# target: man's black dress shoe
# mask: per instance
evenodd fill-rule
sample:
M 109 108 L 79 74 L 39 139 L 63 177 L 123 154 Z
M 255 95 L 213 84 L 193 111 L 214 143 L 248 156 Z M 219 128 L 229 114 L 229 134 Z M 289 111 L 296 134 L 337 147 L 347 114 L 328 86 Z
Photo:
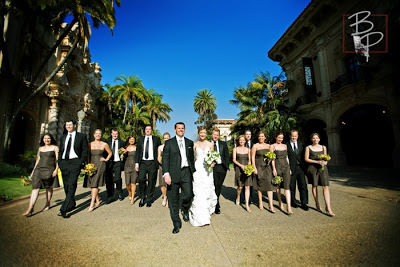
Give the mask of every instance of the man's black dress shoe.
M 173 234 L 175 234 L 179 233 L 180 229 L 179 227 L 175 226 L 172 231 Z
M 187 211 L 186 212 L 182 211 L 182 216 L 184 221 L 187 222 L 189 221 L 189 215 Z
M 310 210 L 309 209 L 309 207 L 305 204 L 300 206 L 302 207 L 301 208 L 306 211 Z
M 292 202 L 294 203 L 290 206 L 293 208 L 298 208 L 298 206 L 296 202 Z
M 123 194 L 118 194 L 118 199 L 121 201 L 124 199 L 122 195 Z
M 64 218 L 68 218 L 71 216 L 67 215 L 67 213 L 63 212 L 60 211 L 57 215 L 62 217 Z
M 221 213 L 220 208 L 216 208 L 215 210 L 215 214 L 220 214 Z
M 149 201 L 150 202 L 147 202 L 146 206 L 149 207 L 153 206 L 151 205 L 153 204 Z
M 144 199 L 141 199 L 139 203 L 139 207 L 143 207 L 145 203 Z

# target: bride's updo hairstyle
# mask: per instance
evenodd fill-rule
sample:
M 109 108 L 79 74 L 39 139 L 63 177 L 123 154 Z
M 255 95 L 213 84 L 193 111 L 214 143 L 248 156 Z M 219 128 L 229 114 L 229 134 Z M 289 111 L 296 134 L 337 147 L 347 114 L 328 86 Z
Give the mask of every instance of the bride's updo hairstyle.
M 206 130 L 207 131 L 205 127 L 203 126 L 199 126 L 198 129 L 198 135 L 202 130 Z

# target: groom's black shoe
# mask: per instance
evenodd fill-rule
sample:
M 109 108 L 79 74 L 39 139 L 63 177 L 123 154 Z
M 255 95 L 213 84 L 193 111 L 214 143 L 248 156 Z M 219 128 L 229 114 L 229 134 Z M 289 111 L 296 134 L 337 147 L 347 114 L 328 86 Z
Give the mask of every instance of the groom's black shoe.
M 182 216 L 184 221 L 187 222 L 189 221 L 189 216 L 188 211 L 182 211 Z
M 143 207 L 145 204 L 145 203 L 144 199 L 141 199 L 139 203 L 139 207 Z
M 219 207 L 216 207 L 215 210 L 215 214 L 220 214 L 221 212 Z
M 175 226 L 172 231 L 173 234 L 175 234 L 179 233 L 180 229 L 179 227 Z
M 70 216 L 66 214 L 68 213 L 64 212 L 58 211 L 60 212 L 56 215 L 63 217 L 64 218 L 69 218 Z

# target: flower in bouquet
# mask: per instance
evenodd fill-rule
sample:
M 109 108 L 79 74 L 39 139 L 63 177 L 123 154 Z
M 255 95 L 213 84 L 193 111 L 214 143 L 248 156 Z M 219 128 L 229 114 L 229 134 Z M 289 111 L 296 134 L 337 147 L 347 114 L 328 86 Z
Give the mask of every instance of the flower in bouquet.
M 97 170 L 96 166 L 92 163 L 89 163 L 85 165 L 84 169 L 81 169 L 80 176 L 79 174 L 79 178 L 83 178 L 85 175 L 92 176 L 97 172 Z
M 273 152 L 270 151 L 264 154 L 265 158 L 264 161 L 267 160 L 268 160 L 268 163 L 275 159 L 276 159 L 276 154 Z
M 118 153 L 121 161 L 122 160 L 123 160 L 124 155 L 125 151 L 123 148 L 120 148 L 118 151 Z
M 272 184 L 276 185 L 280 185 L 278 184 L 282 183 L 283 179 L 282 177 L 277 175 L 278 176 L 273 177 L 272 180 Z
M 244 169 L 244 173 L 248 176 L 249 176 L 254 172 L 254 168 L 251 164 L 247 164 Z
M 211 164 L 214 162 L 218 163 L 216 164 L 221 164 L 221 158 L 220 154 L 216 151 L 208 151 L 208 152 L 205 158 L 205 162 L 208 166 L 208 172 L 211 172 L 212 170 Z
M 317 157 L 318 159 L 323 161 L 327 161 L 331 160 L 331 156 L 328 154 L 324 155 L 326 154 L 319 154 Z M 322 166 L 321 164 L 321 166 L 320 170 L 323 171 L 325 169 L 323 164 Z
M 28 186 L 28 185 L 32 184 L 32 180 L 31 176 L 21 176 L 21 177 L 20 179 L 24 186 Z

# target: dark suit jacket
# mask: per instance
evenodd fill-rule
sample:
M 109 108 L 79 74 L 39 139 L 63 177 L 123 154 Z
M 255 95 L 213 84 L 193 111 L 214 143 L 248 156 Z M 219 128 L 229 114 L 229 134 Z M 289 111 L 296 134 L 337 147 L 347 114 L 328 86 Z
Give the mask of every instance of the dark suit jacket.
M 136 150 L 135 161 L 135 162 L 140 164 L 143 158 L 144 149 L 145 143 L 144 145 L 145 136 L 143 136 L 138 139 Z M 161 144 L 160 138 L 156 136 L 152 136 L 153 148 L 153 155 L 154 159 L 158 166 L 157 156 L 158 154 L 158 148 Z
M 171 177 L 171 181 L 174 183 L 180 182 L 181 172 L 181 157 L 177 139 L 175 136 L 166 142 L 163 150 L 162 157 L 162 170 L 163 174 L 168 172 Z M 193 174 L 195 172 L 194 159 L 193 141 L 185 137 L 185 141 L 186 155 L 191 173 Z
M 222 141 L 218 140 L 218 145 L 221 158 L 221 165 L 217 164 L 214 168 L 215 171 L 218 171 L 218 167 L 221 166 L 225 172 L 226 171 L 229 169 L 229 164 L 230 160 L 228 147 L 225 141 Z
M 299 163 L 300 168 L 304 171 L 305 167 L 304 156 L 304 150 L 305 148 L 303 143 L 299 141 L 297 141 L 298 149 L 298 153 L 296 154 L 291 145 L 290 141 L 289 141 L 286 143 L 287 147 L 288 155 L 290 167 L 292 174 L 294 172 L 298 163 Z
M 82 165 L 86 163 L 88 156 L 88 143 L 86 135 L 82 133 L 76 132 L 76 134 L 74 142 L 74 150 L 80 160 Z M 61 159 L 65 149 L 65 142 L 67 137 L 67 133 L 60 138 L 60 147 L 59 152 L 58 159 L 59 163 Z

